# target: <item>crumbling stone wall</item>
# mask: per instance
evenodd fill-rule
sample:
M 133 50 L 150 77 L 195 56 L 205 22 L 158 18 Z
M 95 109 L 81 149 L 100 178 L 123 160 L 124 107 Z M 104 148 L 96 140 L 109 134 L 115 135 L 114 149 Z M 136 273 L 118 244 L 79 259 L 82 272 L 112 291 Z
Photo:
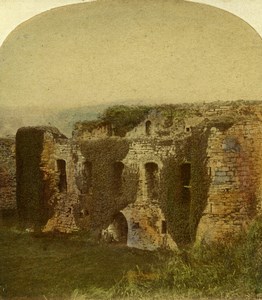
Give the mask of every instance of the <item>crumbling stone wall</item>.
M 198 223 L 201 217 L 207 201 L 207 193 L 209 185 L 209 181 L 206 164 L 206 151 L 208 135 L 205 125 L 206 125 L 205 118 L 197 116 L 193 117 L 188 113 L 189 117 L 183 118 L 180 114 L 179 118 L 174 117 L 171 123 L 169 113 L 167 119 L 163 115 L 154 111 L 143 122 L 126 136 L 133 142 L 126 159 L 138 168 L 140 176 L 137 201 L 122 211 L 131 221 L 129 232 L 130 236 L 128 240 L 128 244 L 137 247 L 154 249 L 162 246 L 166 247 L 175 248 L 177 243 L 180 247 L 194 242 Z M 147 164 L 157 164 L 158 170 L 157 197 L 152 197 L 152 193 L 155 193 L 149 185 L 148 177 L 146 173 Z M 190 174 L 189 182 L 184 182 L 183 175 L 181 170 L 184 165 L 189 166 Z M 148 131 L 148 122 L 150 119 L 150 134 Z M 130 208 L 130 216 L 125 212 Z
M 20 217 L 27 224 L 45 231 L 55 231 L 70 232 L 81 229 L 95 233 L 97 237 L 103 235 L 108 240 L 125 240 L 128 246 L 151 250 L 161 247 L 175 248 L 193 244 L 197 238 L 209 242 L 217 241 L 236 234 L 245 228 L 251 219 L 261 212 L 262 171 L 262 134 L 262 106 L 257 104 L 239 103 L 221 105 L 217 104 L 167 106 L 141 111 L 142 119 L 131 124 L 113 118 L 113 125 L 105 120 L 77 124 L 71 140 L 63 136 L 58 130 L 48 127 L 24 128 L 19 130 L 17 136 L 17 201 Z M 127 228 L 126 237 L 121 233 L 120 226 Z M 119 125 L 124 124 L 123 131 Z
M 164 247 L 173 249 L 177 247 L 168 232 L 165 224 L 166 220 L 159 203 L 160 183 L 160 176 L 163 165 L 162 161 L 174 151 L 174 146 L 170 140 L 165 146 L 160 140 L 149 138 L 145 139 L 137 139 L 132 142 L 128 154 L 123 162 L 133 168 L 138 170 L 139 177 L 139 181 L 136 201 L 125 208 L 122 211 L 126 218 L 128 223 L 128 233 L 127 246 L 151 250 L 161 247 Z M 155 166 L 152 170 L 153 174 L 148 174 L 151 168 L 147 169 L 148 164 Z M 149 177 L 154 176 L 154 183 Z
M 66 137 L 59 132 L 56 128 L 48 127 L 26 127 L 18 130 L 16 138 L 16 143 L 17 153 L 16 157 L 17 165 L 17 203 L 20 221 L 23 226 L 45 231 L 52 230 L 59 230 L 65 232 L 70 232 L 76 228 L 73 216 L 72 207 L 75 202 L 74 177 L 71 150 L 71 146 Z M 63 191 L 59 190 L 59 182 L 61 178 L 60 170 L 58 170 L 58 160 L 64 160 L 66 167 L 65 171 L 66 173 L 67 188 Z
M 207 151 L 209 172 L 211 177 L 211 185 L 210 185 L 207 205 L 198 228 L 198 239 L 203 239 L 208 242 L 213 241 L 217 241 L 234 236 L 246 227 L 250 220 L 256 216 L 259 211 L 261 203 L 261 196 L 260 192 L 261 180 L 261 159 L 262 125 L 259 120 L 244 120 L 233 125 L 229 129 L 223 130 L 213 127 L 209 138 Z
M 10 138 L 1 138 L 0 141 L 0 210 L 1 212 L 12 210 L 16 210 L 16 183 L 15 176 L 16 178 L 15 159 L 15 140 Z
M 59 136 L 59 138 L 51 132 L 46 132 L 41 159 L 40 168 L 44 175 L 45 187 L 45 192 L 46 201 L 52 209 L 51 209 L 48 221 L 44 226 L 43 231 L 58 231 L 67 233 L 80 229 L 76 224 L 75 215 L 75 210 L 79 203 L 78 192 L 75 182 L 75 164 L 72 144 L 67 138 Z
M 166 217 L 168 227 L 172 237 L 180 247 L 184 247 L 193 243 L 195 239 L 196 230 L 198 223 L 206 204 L 209 181 L 206 165 L 206 135 L 203 128 L 182 138 L 175 140 L 176 150 L 175 155 L 169 157 L 165 160 L 161 180 L 161 191 L 160 196 L 161 206 Z
M 82 143 L 81 147 L 82 165 L 81 169 L 83 170 L 86 163 L 92 166 L 91 171 L 92 174 L 88 176 L 91 181 L 91 185 L 88 189 L 81 193 L 81 202 L 80 209 L 84 208 L 85 212 L 82 218 L 78 218 L 78 224 L 82 227 L 86 227 L 101 232 L 101 230 L 106 228 L 114 220 L 114 216 L 127 206 L 130 203 L 134 202 L 136 198 L 138 177 L 137 170 L 132 168 L 124 162 L 129 150 L 129 143 L 127 140 L 118 138 L 108 138 L 106 139 L 91 139 Z M 88 179 L 83 176 L 83 172 L 77 176 L 78 187 L 81 191 L 81 181 L 85 180 L 85 184 L 88 184 Z M 123 169 L 119 170 L 116 166 L 121 164 Z

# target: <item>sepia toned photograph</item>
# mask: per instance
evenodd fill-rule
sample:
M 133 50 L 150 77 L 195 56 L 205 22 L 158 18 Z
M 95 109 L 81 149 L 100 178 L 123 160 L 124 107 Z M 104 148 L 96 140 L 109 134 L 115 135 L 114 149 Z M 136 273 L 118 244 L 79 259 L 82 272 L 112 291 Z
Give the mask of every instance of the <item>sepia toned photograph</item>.
M 177 300 L 262 299 L 262 0 L 24 0 L 0 0 L 0 300 Z

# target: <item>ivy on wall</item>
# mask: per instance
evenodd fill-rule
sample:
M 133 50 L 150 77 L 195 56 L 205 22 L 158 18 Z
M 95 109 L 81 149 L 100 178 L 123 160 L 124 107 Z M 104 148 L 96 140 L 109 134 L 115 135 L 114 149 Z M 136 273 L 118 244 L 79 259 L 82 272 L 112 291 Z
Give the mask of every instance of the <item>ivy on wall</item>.
M 121 182 L 116 182 L 116 176 L 120 178 L 119 174 L 116 174 L 115 163 L 123 160 L 126 156 L 129 150 L 129 143 L 126 139 L 112 138 L 108 138 L 104 139 L 84 141 L 81 147 L 82 153 L 87 161 L 92 163 L 92 192 L 87 195 L 86 200 L 88 202 L 90 221 L 90 227 L 99 231 L 103 228 L 105 228 L 113 221 L 114 217 L 120 210 L 124 208 L 130 203 L 134 202 L 136 198 L 138 182 L 138 174 L 136 170 L 129 168 L 125 166 L 122 173 Z
M 101 127 L 107 128 L 109 136 L 117 136 L 124 137 L 127 132 L 131 130 L 144 120 L 147 115 L 152 108 L 149 106 L 134 106 L 117 105 L 106 108 L 103 113 L 99 115 L 98 119 L 94 120 L 77 122 L 74 127 L 73 134 L 76 137 L 80 136 L 82 133 L 87 131 L 91 133 L 92 131 Z
M 57 128 L 46 126 L 38 126 L 36 127 L 26 127 L 18 129 L 16 136 L 16 177 L 17 185 L 16 194 L 18 214 L 22 226 L 34 227 L 35 231 L 40 230 L 41 228 L 47 221 L 53 213 L 53 208 L 50 204 L 49 201 L 52 196 L 57 190 L 57 179 L 50 176 L 45 176 L 44 172 L 41 168 L 41 157 L 44 145 L 44 136 L 46 132 L 50 132 L 57 143 L 59 139 L 67 139 L 64 135 L 60 133 Z
M 22 225 L 25 226 L 34 226 L 38 227 L 45 222 L 46 217 L 43 208 L 44 205 L 43 200 L 43 175 L 40 170 L 41 154 L 43 149 L 44 131 L 34 128 L 27 127 L 19 129 L 16 135 L 16 169 L 17 191 L 17 204 L 19 217 Z
M 203 126 L 199 126 L 193 130 L 192 135 L 176 141 L 176 155 L 165 160 L 161 175 L 161 193 L 160 202 L 166 218 L 169 232 L 180 248 L 194 243 L 197 227 L 207 203 L 208 193 L 210 183 L 210 179 L 207 168 L 207 157 L 206 153 L 209 131 Z M 191 171 L 191 176 L 189 186 L 185 186 L 181 168 L 184 163 L 190 163 Z
M 114 135 L 122 137 L 124 137 L 127 132 L 131 130 L 144 120 L 146 116 L 152 108 L 149 106 L 130 106 L 120 105 L 116 105 L 106 109 L 99 117 L 103 122 L 107 122 L 111 124 L 113 129 Z
M 189 221 L 189 227 L 191 242 L 194 242 L 198 225 L 201 218 L 204 210 L 207 204 L 208 193 L 210 185 L 211 180 L 207 165 L 208 160 L 207 153 L 208 140 L 210 133 L 210 125 L 206 126 L 202 125 L 193 129 L 191 140 L 191 199 Z
M 160 202 L 168 224 L 168 230 L 178 245 L 188 245 L 194 241 L 198 224 L 205 208 L 207 201 L 210 180 L 207 168 L 207 144 L 211 126 L 223 130 L 227 130 L 236 122 L 236 118 L 219 116 L 210 120 L 205 120 L 199 125 L 193 128 L 191 134 L 180 133 L 175 139 L 176 155 L 163 161 L 163 168 L 160 175 L 160 183 L 161 189 Z M 91 162 L 90 173 L 86 171 L 86 192 L 84 187 L 81 188 L 88 206 L 88 212 L 91 228 L 104 228 L 112 222 L 115 215 L 130 203 L 135 202 L 138 183 L 138 171 L 125 166 L 122 175 L 116 174 L 115 163 L 123 161 L 129 150 L 129 141 L 123 138 L 110 137 L 102 139 L 93 139 L 81 143 L 81 151 L 87 162 Z M 48 213 L 46 197 L 50 198 L 53 192 L 51 183 L 45 184 L 40 166 L 46 128 L 21 128 L 16 135 L 17 149 L 17 201 L 20 217 L 24 224 L 36 224 L 40 226 L 45 223 L 48 218 Z M 153 107 L 143 106 L 128 106 L 118 105 L 109 108 L 95 121 L 81 123 L 87 130 L 91 131 L 99 126 L 111 126 L 114 134 L 122 137 L 146 118 L 149 112 L 153 110 L 168 121 L 163 126 L 171 126 L 172 121 L 183 124 L 185 117 L 201 115 L 200 111 L 197 106 L 192 108 L 188 105 L 166 105 Z M 191 178 L 189 184 L 186 188 L 181 175 L 181 167 L 182 163 L 191 163 Z M 159 145 L 171 145 L 174 141 L 162 140 L 159 136 Z M 88 179 L 91 175 L 92 186 L 88 186 Z M 76 182 L 81 182 L 81 178 L 76 178 Z M 173 126 L 171 130 L 175 131 L 177 127 Z
M 190 141 L 187 139 L 183 139 L 176 142 L 176 156 L 167 158 L 163 163 L 163 168 L 161 172 L 160 179 L 161 192 L 160 193 L 160 204 L 164 213 L 167 222 L 168 230 L 174 240 L 178 246 L 182 246 L 191 242 L 189 226 L 190 202 L 185 197 L 183 184 L 181 174 L 181 166 L 184 162 L 188 162 L 190 158 L 189 154 L 190 152 L 188 146 L 190 146 Z

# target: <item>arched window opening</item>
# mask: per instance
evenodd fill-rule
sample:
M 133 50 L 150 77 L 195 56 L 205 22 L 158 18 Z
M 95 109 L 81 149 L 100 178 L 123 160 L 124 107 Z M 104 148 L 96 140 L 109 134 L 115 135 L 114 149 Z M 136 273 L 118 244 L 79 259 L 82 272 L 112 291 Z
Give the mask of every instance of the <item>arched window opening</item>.
M 146 181 L 148 196 L 151 199 L 157 199 L 158 197 L 158 166 L 156 163 L 150 162 L 145 164 L 146 177 Z
M 67 190 L 67 183 L 66 168 L 66 164 L 65 160 L 60 159 L 58 160 L 57 161 L 57 169 L 59 176 L 58 188 L 60 193 L 66 192 Z
M 151 121 L 147 120 L 149 121 L 146 121 L 145 126 L 146 134 L 147 136 L 151 135 L 151 125 L 152 125 Z
M 123 181 L 122 174 L 123 176 L 124 165 L 123 163 L 118 161 L 113 164 L 114 180 L 114 186 L 117 191 L 119 191 L 121 189 Z
M 84 194 L 87 194 L 92 186 L 92 163 L 89 161 L 85 161 L 83 167 L 83 180 L 82 191 L 80 191 Z

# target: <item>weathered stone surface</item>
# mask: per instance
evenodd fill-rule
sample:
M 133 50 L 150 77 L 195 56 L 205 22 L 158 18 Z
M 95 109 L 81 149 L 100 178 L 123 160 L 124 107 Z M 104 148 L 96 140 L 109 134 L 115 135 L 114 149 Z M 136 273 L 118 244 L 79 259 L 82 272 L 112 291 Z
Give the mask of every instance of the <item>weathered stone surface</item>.
M 253 119 L 235 123 L 230 129 L 225 131 L 213 130 L 209 138 L 209 142 L 207 152 L 209 158 L 208 165 L 212 173 L 207 206 L 198 228 L 198 238 L 210 241 L 223 240 L 226 236 L 230 236 L 240 232 L 253 217 L 261 212 L 260 205 L 261 207 L 261 169 L 262 165 L 261 158 L 261 134 L 262 124 L 260 120 Z M 224 147 L 226 141 L 228 147 Z
M 218 103 L 181 108 L 172 112 L 152 110 L 139 125 L 128 132 L 125 137 L 114 136 L 114 132 L 109 123 L 77 124 L 72 139 L 67 139 L 55 129 L 45 128 L 30 128 L 24 131 L 30 134 L 30 130 L 41 131 L 42 135 L 39 159 L 36 165 L 39 175 L 40 191 L 32 201 L 37 203 L 34 213 L 43 213 L 44 218 L 40 218 L 41 230 L 69 232 L 76 230 L 88 230 L 102 236 L 109 241 L 125 241 L 128 246 L 151 250 L 161 247 L 173 249 L 184 244 L 193 243 L 196 239 L 210 242 L 224 240 L 244 230 L 252 218 L 261 213 L 262 193 L 262 104 L 244 103 L 234 103 L 234 111 L 230 110 L 233 104 L 227 103 L 222 105 Z M 31 209 L 27 197 L 21 198 L 21 193 L 28 195 L 27 170 L 23 164 L 18 166 L 18 199 L 20 216 L 24 216 L 24 212 Z M 17 160 L 26 161 L 26 156 L 35 155 L 31 146 L 17 141 Z M 39 218 L 33 218 L 30 224 L 34 227 Z
M 15 179 L 16 175 L 15 164 L 15 140 L 8 138 L 1 138 L 0 141 L 0 210 L 16 210 L 16 183 Z

